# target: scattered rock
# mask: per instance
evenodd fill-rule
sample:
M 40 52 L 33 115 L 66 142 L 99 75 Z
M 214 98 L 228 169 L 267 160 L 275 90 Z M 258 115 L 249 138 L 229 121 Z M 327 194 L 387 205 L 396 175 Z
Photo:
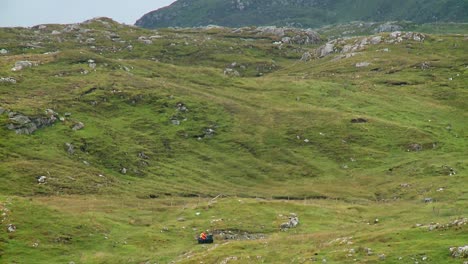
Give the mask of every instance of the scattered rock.
M 123 174 L 126 174 L 127 173 L 127 169 L 125 168 L 123 168 L 119 171 Z
M 1 55 L 6 54 L 9 52 L 9 51 L 5 49 L 0 49 L 0 54 L 3 54 Z
M 368 121 L 367 119 L 363 118 L 354 118 L 356 119 L 351 119 L 351 123 L 367 123 Z
M 76 131 L 79 130 L 83 129 L 85 126 L 82 122 L 79 122 L 77 123 L 72 126 L 72 130 Z
M 225 68 L 224 71 L 224 75 L 234 77 L 239 77 L 240 75 L 240 73 L 238 71 L 231 68 Z
M 88 61 L 88 66 L 93 69 L 95 69 L 97 65 L 96 64 L 94 60 L 90 59 Z
M 33 62 L 27 61 L 19 61 L 17 62 L 16 62 L 14 67 L 10 70 L 14 71 L 18 71 L 22 70 L 26 68 L 30 68 L 34 66 L 35 64 Z
M 405 188 L 409 188 L 411 185 L 407 183 L 403 183 L 399 185 L 401 186 L 399 187 Z
M 180 125 L 181 121 L 174 117 L 172 118 L 171 119 L 171 123 L 174 125 Z
M 187 112 L 188 110 L 188 109 L 184 103 L 183 102 L 179 102 L 177 103 L 176 104 L 176 109 L 181 112 Z
M 371 65 L 371 63 L 367 62 L 359 62 L 361 63 L 357 63 L 356 62 L 355 67 L 361 68 L 362 67 L 367 67 Z
M 138 42 L 139 41 L 147 45 L 149 45 L 153 44 L 153 42 L 150 38 L 149 40 L 146 36 L 141 36 L 138 38 Z
M 430 68 L 430 66 L 429 62 L 425 62 L 421 63 L 420 67 L 422 70 L 426 70 Z
M 312 58 L 312 56 L 310 52 L 307 52 L 303 53 L 303 54 L 300 60 L 303 61 L 310 61 Z
M 457 247 L 453 247 L 449 248 L 451 255 L 454 258 L 468 258 L 468 245 L 464 245 L 466 246 Z
M 289 221 L 281 224 L 280 227 L 282 231 L 284 231 L 290 228 L 295 228 L 299 223 L 299 219 L 297 215 L 293 213 L 289 216 Z
M 1 115 L 7 111 L 7 110 L 2 107 L 0 107 L 0 115 Z
M 372 249 L 370 248 L 364 248 L 364 251 L 368 256 L 373 255 Z
M 16 226 L 12 224 L 8 224 L 7 227 L 7 232 L 11 233 L 15 232 L 17 228 Z
M 383 261 L 384 260 L 386 259 L 386 255 L 384 254 L 379 254 L 379 259 Z
M 38 183 L 41 184 L 45 184 L 47 179 L 47 177 L 45 176 L 37 176 L 36 178 Z
M 139 158 L 144 159 L 149 159 L 149 157 L 143 152 L 139 152 L 138 155 Z
M 415 143 L 413 143 L 409 145 L 407 149 L 408 152 L 418 152 L 422 150 L 423 149 L 422 145 Z
M 264 234 L 258 233 L 255 234 L 242 231 L 232 230 L 214 230 L 213 233 L 215 235 L 217 239 L 224 240 L 255 240 L 267 238 Z
M 463 226 L 468 225 L 468 218 L 458 218 L 453 221 L 446 224 L 433 223 L 429 224 L 427 228 L 428 228 L 429 231 L 438 230 L 447 230 L 453 228 L 457 229 L 462 227 Z
M 424 203 L 432 203 L 433 202 L 433 198 L 431 198 L 427 197 L 429 198 L 424 198 Z
M 70 143 L 65 143 L 65 149 L 69 155 L 73 155 L 74 153 L 74 146 Z
M 399 31 L 403 29 L 401 26 L 390 23 L 386 23 L 381 25 L 374 30 L 375 33 L 388 32 Z
M 62 33 L 60 31 L 54 30 L 50 33 L 53 35 L 59 35 Z
M 13 84 L 17 83 L 16 79 L 15 79 L 11 77 L 1 77 L 0 79 L 0 83 L 9 83 Z

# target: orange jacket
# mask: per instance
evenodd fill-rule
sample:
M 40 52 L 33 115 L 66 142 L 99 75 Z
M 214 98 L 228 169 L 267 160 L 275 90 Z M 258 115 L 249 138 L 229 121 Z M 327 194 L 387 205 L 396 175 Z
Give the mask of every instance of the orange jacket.
M 203 241 L 204 240 L 208 237 L 207 236 L 203 231 L 200 235 L 200 237 Z

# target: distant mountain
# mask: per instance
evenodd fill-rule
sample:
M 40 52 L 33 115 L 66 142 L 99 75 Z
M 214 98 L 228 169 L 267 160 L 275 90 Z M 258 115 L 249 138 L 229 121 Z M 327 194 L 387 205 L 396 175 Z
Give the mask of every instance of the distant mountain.
M 468 0 L 462 0 L 335 0 L 179 0 L 169 6 L 148 13 L 137 21 L 135 25 L 147 28 L 176 27 L 187 27 L 204 26 L 212 24 L 223 26 L 236 27 L 254 25 L 268 25 L 306 27 L 318 27 L 324 25 L 354 21 L 388 21 L 405 20 L 419 23 L 438 22 L 468 22 Z

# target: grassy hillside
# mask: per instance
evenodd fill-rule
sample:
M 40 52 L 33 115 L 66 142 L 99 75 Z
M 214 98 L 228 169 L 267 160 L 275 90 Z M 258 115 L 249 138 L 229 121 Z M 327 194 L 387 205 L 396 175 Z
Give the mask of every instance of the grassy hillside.
M 283 0 L 272 1 L 268 0 L 238 0 L 234 1 L 212 0 L 179 0 L 169 6 L 150 12 L 137 21 L 136 25 L 148 28 L 179 27 L 185 27 L 204 26 L 212 24 L 231 27 L 258 25 L 275 25 L 279 26 L 316 27 L 331 24 L 345 23 L 353 21 L 410 21 L 418 23 L 467 22 L 468 2 L 461 0 L 449 0 L 445 1 L 433 0 L 420 1 L 416 0 L 399 0 L 395 1 L 381 0 L 341 0 L 337 1 L 323 0 L 308 1 L 304 0 L 289 1 Z
M 448 224 L 467 216 L 467 78 L 467 38 L 463 35 L 424 35 L 424 41 L 381 34 L 382 42 L 370 45 L 371 37 L 355 52 L 338 52 L 346 47 L 365 42 L 363 37 L 336 40 L 333 44 L 336 52 L 323 57 L 314 55 L 324 43 L 309 45 L 278 43 L 278 37 L 220 28 L 202 30 L 188 29 L 152 31 L 118 24 L 108 19 L 102 18 L 75 25 L 50 25 L 31 28 L 4 28 L 0 29 L 0 87 L 0 205 L 2 224 L 0 235 L 0 263 L 320 263 L 325 259 L 330 263 L 462 263 L 463 259 L 451 258 L 449 247 L 467 245 L 467 225 L 448 225 L 429 232 L 431 223 Z M 56 120 L 30 134 L 17 134 L 13 129 L 25 115 L 31 120 Z M 215 234 L 215 245 L 198 246 L 193 238 L 206 228 Z M 298 214 L 300 225 L 282 232 L 279 224 L 286 222 L 291 213 Z M 11 71 L 17 61 L 31 61 L 24 69 Z M 312 60 L 300 61 L 307 51 Z M 74 130 L 80 121 L 85 127 Z

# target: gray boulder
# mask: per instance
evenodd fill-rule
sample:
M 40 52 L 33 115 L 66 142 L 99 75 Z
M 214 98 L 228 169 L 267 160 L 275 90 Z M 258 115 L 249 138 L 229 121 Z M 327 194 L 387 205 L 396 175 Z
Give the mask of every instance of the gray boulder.
M 319 47 L 316 52 L 316 55 L 319 57 L 324 57 L 334 52 L 334 48 L 335 48 L 334 44 L 329 42 L 323 46 Z
M 289 218 L 289 221 L 281 224 L 280 227 L 283 231 L 288 229 L 296 227 L 299 223 L 299 219 L 297 215 L 295 214 L 291 214 Z
M 20 61 L 16 62 L 14 67 L 10 70 L 15 71 L 19 71 L 24 69 L 27 68 L 33 67 L 35 65 L 32 62 L 28 61 Z
M 0 49 L 0 54 L 7 54 L 9 51 L 5 49 Z
M 83 129 L 85 126 L 82 122 L 79 122 L 77 123 L 72 126 L 72 130 L 76 131 L 79 130 Z
M 36 177 L 38 184 L 45 184 L 47 179 L 47 177 L 45 176 L 38 176 Z

